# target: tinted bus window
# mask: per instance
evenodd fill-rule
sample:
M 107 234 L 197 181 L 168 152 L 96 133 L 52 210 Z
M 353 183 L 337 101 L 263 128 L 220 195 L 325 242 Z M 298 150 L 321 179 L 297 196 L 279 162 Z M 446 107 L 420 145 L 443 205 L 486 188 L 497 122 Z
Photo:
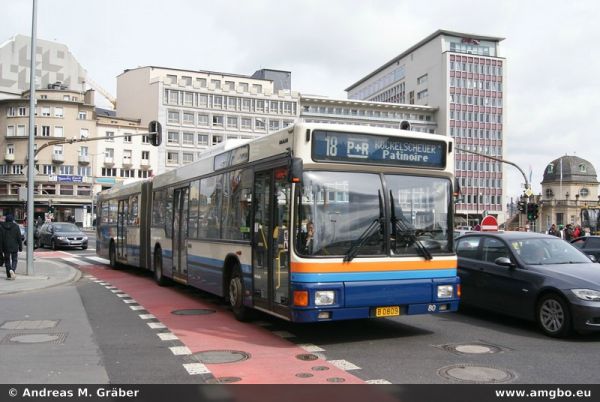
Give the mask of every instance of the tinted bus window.
M 250 236 L 250 222 L 252 183 L 252 171 L 248 169 L 246 170 L 238 170 L 227 173 L 225 177 L 222 208 L 222 219 L 223 223 L 222 234 L 222 238 L 230 240 L 249 240 Z

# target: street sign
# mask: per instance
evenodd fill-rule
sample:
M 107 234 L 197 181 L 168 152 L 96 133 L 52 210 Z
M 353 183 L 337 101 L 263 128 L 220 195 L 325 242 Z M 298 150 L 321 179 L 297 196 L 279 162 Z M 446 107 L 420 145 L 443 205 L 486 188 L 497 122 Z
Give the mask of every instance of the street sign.
M 488 215 L 483 218 L 480 225 L 481 227 L 481 231 L 498 231 L 498 226 L 497 219 L 492 215 Z
M 533 193 L 531 189 L 529 187 L 525 192 L 525 196 L 526 194 L 529 198 L 532 194 L 533 196 Z

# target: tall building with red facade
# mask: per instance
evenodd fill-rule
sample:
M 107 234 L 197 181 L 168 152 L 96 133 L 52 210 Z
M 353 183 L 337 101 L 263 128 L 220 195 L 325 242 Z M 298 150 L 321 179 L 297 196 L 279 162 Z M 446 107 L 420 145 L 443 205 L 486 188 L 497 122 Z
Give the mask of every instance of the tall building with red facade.
M 438 133 L 452 136 L 458 149 L 455 158 L 456 175 L 461 186 L 461 196 L 456 205 L 457 222 L 473 224 L 477 223 L 485 212 L 496 216 L 501 223 L 506 219 L 502 208 L 506 201 L 503 163 L 461 150 L 470 151 L 497 158 L 503 158 L 504 153 L 506 93 L 505 78 L 507 61 L 499 55 L 499 45 L 503 38 L 438 30 L 347 88 L 348 98 L 374 101 L 421 105 L 437 108 L 435 116 Z M 415 132 L 424 130 L 414 127 Z

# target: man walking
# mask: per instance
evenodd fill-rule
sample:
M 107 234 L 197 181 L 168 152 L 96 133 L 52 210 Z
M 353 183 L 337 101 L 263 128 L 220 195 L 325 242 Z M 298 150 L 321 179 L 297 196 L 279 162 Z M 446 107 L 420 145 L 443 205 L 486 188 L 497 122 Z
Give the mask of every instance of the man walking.
M 22 240 L 19 226 L 15 223 L 12 215 L 8 214 L 5 219 L 5 222 L 1 223 L 0 227 L 3 233 L 2 236 L 3 238 L 2 245 L 5 261 L 6 272 L 7 274 L 7 279 L 13 280 L 16 279 L 15 271 L 16 271 L 18 259 L 18 252 L 22 251 Z

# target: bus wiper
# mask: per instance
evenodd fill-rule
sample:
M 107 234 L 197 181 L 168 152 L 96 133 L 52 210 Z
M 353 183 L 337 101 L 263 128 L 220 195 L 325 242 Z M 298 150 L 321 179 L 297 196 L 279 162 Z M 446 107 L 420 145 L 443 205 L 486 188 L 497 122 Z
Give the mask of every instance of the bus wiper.
M 378 189 L 379 205 L 379 217 L 372 222 L 365 230 L 358 239 L 354 241 L 346 253 L 343 260 L 345 262 L 350 262 L 355 258 L 358 253 L 358 251 L 375 232 L 375 230 L 379 230 L 382 226 L 384 218 L 383 217 L 383 202 L 381 193 Z
M 391 215 L 392 230 L 395 239 L 397 239 L 400 234 L 407 237 L 414 245 L 416 250 L 427 260 L 431 260 L 433 257 L 430 252 L 417 237 L 414 232 L 414 228 L 411 228 L 402 218 L 400 219 L 397 218 L 395 212 L 395 204 L 392 192 L 390 189 Z

